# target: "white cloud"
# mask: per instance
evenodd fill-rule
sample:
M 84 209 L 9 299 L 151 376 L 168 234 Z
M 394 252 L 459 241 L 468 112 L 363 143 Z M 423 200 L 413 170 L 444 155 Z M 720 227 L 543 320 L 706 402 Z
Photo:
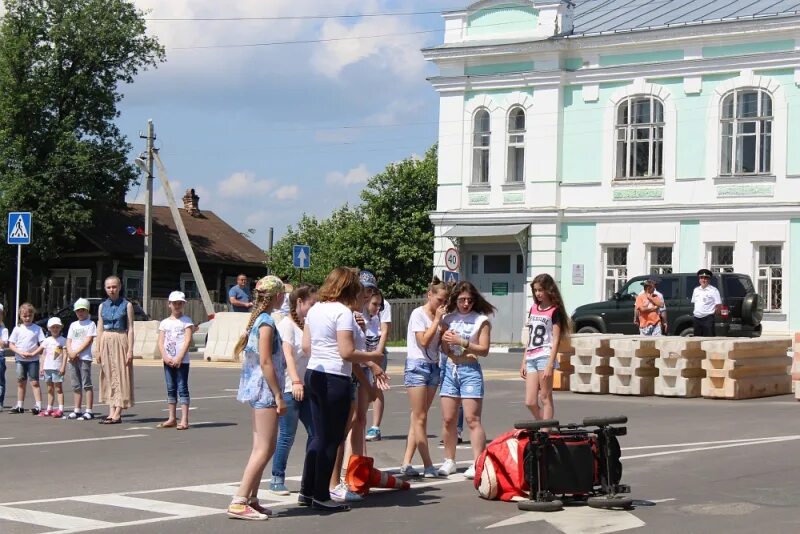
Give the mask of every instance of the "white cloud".
M 275 185 L 273 181 L 256 179 L 255 175 L 250 172 L 236 172 L 218 183 L 217 191 L 220 196 L 227 198 L 245 198 L 255 194 L 263 194 L 269 192 Z
M 263 211 L 258 211 L 249 214 L 245 219 L 245 221 L 247 228 L 255 228 L 257 229 L 265 223 L 268 219 L 268 213 Z
M 357 167 L 350 169 L 346 174 L 338 171 L 331 172 L 327 174 L 326 179 L 327 183 L 331 185 L 337 185 L 348 186 L 356 184 L 362 184 L 367 182 L 371 175 L 366 166 L 367 165 L 363 163 Z
M 280 187 L 274 192 L 272 196 L 277 199 L 282 201 L 287 200 L 293 200 L 297 199 L 299 194 L 299 190 L 298 186 L 294 185 L 285 185 Z
M 382 126 L 396 124 L 405 120 L 410 116 L 421 109 L 424 104 L 422 101 L 412 101 L 402 98 L 391 102 L 383 108 L 380 112 L 372 114 L 365 118 L 364 122 L 365 124 Z

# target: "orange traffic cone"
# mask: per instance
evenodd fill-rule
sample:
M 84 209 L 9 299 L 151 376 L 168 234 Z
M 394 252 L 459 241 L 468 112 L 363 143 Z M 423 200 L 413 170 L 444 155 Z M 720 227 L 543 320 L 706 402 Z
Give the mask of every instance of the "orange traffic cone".
M 367 495 L 372 487 L 400 489 L 405 490 L 410 489 L 410 484 L 387 473 L 374 468 L 374 460 L 370 457 L 356 455 L 352 455 L 349 461 L 345 481 L 350 490 L 361 495 Z

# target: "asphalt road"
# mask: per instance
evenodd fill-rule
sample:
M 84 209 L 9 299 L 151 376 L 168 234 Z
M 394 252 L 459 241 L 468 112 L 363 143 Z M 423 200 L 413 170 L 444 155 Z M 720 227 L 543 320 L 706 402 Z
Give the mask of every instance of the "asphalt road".
M 651 533 L 770 533 L 800 531 L 797 509 L 800 504 L 800 431 L 797 414 L 800 405 L 789 396 L 735 402 L 694 399 L 639 398 L 556 393 L 556 412 L 561 422 L 580 421 L 584 416 L 624 414 L 629 417 L 628 436 L 621 438 L 625 481 L 639 505 L 631 511 L 604 512 L 576 506 L 551 515 L 520 513 L 514 504 L 482 500 L 460 474 L 441 480 L 413 482 L 411 491 L 375 493 L 348 513 L 324 517 L 293 505 L 296 494 L 287 499 L 263 494 L 278 515 L 264 525 L 227 519 L 224 513 L 250 450 L 249 409 L 234 400 L 238 369 L 195 365 L 190 376 L 193 427 L 187 432 L 154 428 L 165 416 L 163 376 L 160 367 L 136 363 L 136 407 L 124 416 L 124 424 L 107 426 L 91 422 L 52 420 L 25 415 L 0 414 L 0 534 L 59 532 L 179 533 L 259 532 L 266 526 L 292 532 L 350 533 L 359 525 L 386 533 L 415 531 L 456 532 L 530 530 L 543 533 L 597 533 L 627 530 Z M 516 376 L 519 354 L 494 354 L 486 361 L 487 389 L 483 421 L 490 438 L 510 429 L 513 421 L 526 418 L 521 380 Z M 407 402 L 402 385 L 388 392 L 383 441 L 369 444 L 368 451 L 382 468 L 400 466 L 407 426 Z M 305 434 L 301 429 L 288 468 L 290 490 L 297 491 Z M 433 445 L 438 441 L 439 409 L 435 402 L 430 430 Z M 8 371 L 7 409 L 15 400 L 13 371 Z M 472 457 L 468 446 L 458 449 L 462 470 Z M 441 461 L 441 452 L 434 447 L 434 461 Z M 398 372 L 393 382 L 403 382 Z M 401 356 L 394 356 L 393 369 Z

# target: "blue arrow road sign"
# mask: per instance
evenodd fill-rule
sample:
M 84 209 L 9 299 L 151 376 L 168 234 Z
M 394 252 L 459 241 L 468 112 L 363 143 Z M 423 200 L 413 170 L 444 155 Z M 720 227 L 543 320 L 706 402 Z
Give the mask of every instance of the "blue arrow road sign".
M 310 269 L 310 246 L 304 245 L 293 245 L 293 267 L 301 269 Z
M 31 212 L 10 212 L 8 215 L 8 220 L 7 243 L 10 245 L 29 245 L 31 241 Z
M 446 284 L 459 282 L 460 277 L 458 272 L 443 270 L 442 281 Z

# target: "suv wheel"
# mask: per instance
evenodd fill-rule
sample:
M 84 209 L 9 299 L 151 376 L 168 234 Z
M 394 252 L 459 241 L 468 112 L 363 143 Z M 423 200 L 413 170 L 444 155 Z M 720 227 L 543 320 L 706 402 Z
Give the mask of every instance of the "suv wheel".
M 679 335 L 682 337 L 693 337 L 694 333 L 694 331 L 693 327 L 689 327 L 682 330 L 681 330 Z
M 578 329 L 577 333 L 580 334 L 587 334 L 600 333 L 600 330 L 593 326 L 583 326 Z

